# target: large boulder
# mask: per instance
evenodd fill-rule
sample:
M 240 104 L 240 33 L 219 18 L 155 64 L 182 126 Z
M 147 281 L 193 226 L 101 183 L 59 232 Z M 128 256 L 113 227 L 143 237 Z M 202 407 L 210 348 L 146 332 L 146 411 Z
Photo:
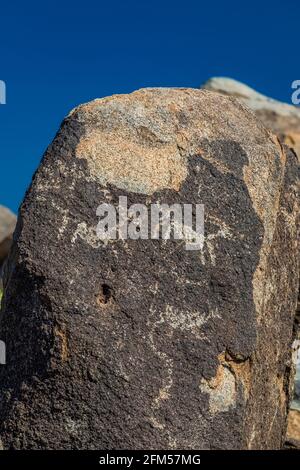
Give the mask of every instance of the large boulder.
M 7 343 L 7 365 L 0 368 L 0 434 L 4 449 L 144 449 L 280 448 L 285 440 L 287 404 L 290 398 L 291 347 L 297 296 L 299 265 L 297 245 L 297 163 L 295 155 L 279 142 L 248 109 L 234 99 L 207 91 L 187 89 L 146 89 L 129 94 L 100 99 L 76 108 L 65 120 L 45 155 L 21 207 L 14 242 L 6 268 L 4 301 L 0 329 L 0 338 Z M 205 204 L 205 242 L 201 250 L 187 250 L 183 240 L 116 239 L 104 242 L 96 237 L 97 207 L 104 202 L 117 205 L 120 196 L 127 196 L 129 204 L 174 203 Z
M 233 79 L 222 77 L 213 77 L 203 84 L 202 88 L 222 93 L 227 95 L 236 97 L 254 111 L 266 126 L 274 131 L 279 137 L 283 141 L 290 147 L 294 148 L 300 160 L 300 109 L 293 105 L 282 102 L 268 97 L 258 92 L 246 85 Z M 293 90 L 291 88 L 291 96 Z

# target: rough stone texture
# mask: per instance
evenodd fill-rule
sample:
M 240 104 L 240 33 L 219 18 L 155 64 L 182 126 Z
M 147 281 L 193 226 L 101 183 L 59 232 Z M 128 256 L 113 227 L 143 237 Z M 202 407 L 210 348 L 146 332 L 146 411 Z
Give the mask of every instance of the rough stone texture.
M 0 369 L 0 434 L 4 448 L 97 449 L 177 449 L 280 448 L 285 438 L 293 330 L 299 272 L 297 242 L 297 163 L 295 155 L 280 143 L 245 106 L 234 99 L 206 91 L 187 89 L 145 89 L 134 93 L 97 100 L 77 108 L 68 116 L 46 153 L 22 205 L 14 243 L 7 266 L 0 337 L 6 341 L 8 364 Z M 117 240 L 104 245 L 96 236 L 96 208 L 102 202 L 118 203 L 118 195 L 128 195 L 128 203 L 205 203 L 205 243 L 202 251 L 187 251 L 182 240 Z
M 16 222 L 16 216 L 10 210 L 5 207 L 0 205 L 0 266 L 8 254 L 11 245 L 12 237 L 15 228 Z
M 300 160 L 300 108 L 293 105 L 281 102 L 268 97 L 261 94 L 244 84 L 232 79 L 223 77 L 214 77 L 207 81 L 202 87 L 206 89 L 219 92 L 227 95 L 234 96 L 246 104 L 249 108 L 253 110 L 266 126 L 274 131 L 287 145 L 295 150 Z M 293 90 L 291 88 L 291 95 Z
M 263 95 L 257 92 L 244 84 L 229 78 L 221 77 L 215 77 L 208 80 L 202 87 L 209 90 L 235 97 L 247 105 L 266 126 L 276 133 L 280 140 L 284 142 L 296 152 L 300 161 L 300 108 L 289 104 L 283 103 Z M 299 355 L 296 361 L 297 353 L 295 348 L 299 348 L 299 340 L 296 340 L 293 347 L 296 351 L 294 365 L 296 371 L 294 389 L 294 398 L 290 408 L 300 409 L 299 387 L 300 367 Z M 298 338 L 300 338 L 299 334 L 300 300 L 300 290 L 299 288 L 298 302 L 295 320 L 295 331 Z M 295 438 L 299 439 L 299 433 Z

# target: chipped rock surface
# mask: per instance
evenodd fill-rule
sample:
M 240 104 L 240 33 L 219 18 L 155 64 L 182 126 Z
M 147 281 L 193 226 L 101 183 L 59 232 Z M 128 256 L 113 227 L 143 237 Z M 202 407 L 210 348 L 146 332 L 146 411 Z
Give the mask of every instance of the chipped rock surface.
M 298 283 L 297 216 L 297 161 L 294 153 L 280 143 L 245 106 L 234 99 L 204 90 L 180 89 L 145 89 L 129 94 L 100 99 L 76 108 L 64 121 L 55 139 L 46 152 L 21 208 L 13 246 L 6 269 L 0 336 L 7 345 L 7 366 L 0 369 L 0 436 L 4 449 L 116 449 L 186 449 L 281 448 L 285 437 L 287 404 L 290 398 L 291 349 Z M 105 244 L 96 237 L 96 209 L 102 201 L 117 204 L 120 195 L 128 197 L 128 203 L 201 203 L 205 205 L 205 240 L 203 250 L 187 251 L 182 240 L 115 240 Z
M 235 97 L 245 103 L 249 108 L 253 110 L 266 126 L 274 131 L 287 145 L 295 150 L 300 160 L 300 108 L 290 104 L 284 103 L 261 94 L 244 84 L 232 79 L 224 77 L 215 77 L 208 80 L 202 87 L 202 88 L 218 92 Z

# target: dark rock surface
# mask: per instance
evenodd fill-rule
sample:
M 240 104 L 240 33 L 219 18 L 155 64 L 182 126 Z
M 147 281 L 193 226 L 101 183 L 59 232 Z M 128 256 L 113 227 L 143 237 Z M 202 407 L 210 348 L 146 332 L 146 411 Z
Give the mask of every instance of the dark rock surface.
M 67 118 L 46 153 L 21 207 L 14 244 L 6 267 L 4 300 L 0 324 L 0 337 L 7 345 L 7 365 L 0 369 L 0 435 L 4 449 L 177 449 L 279 448 L 284 444 L 289 389 L 293 327 L 297 296 L 299 265 L 297 245 L 297 163 L 295 154 L 279 143 L 248 110 L 234 99 L 206 91 L 186 89 L 149 89 L 94 101 L 75 109 Z M 205 207 L 205 243 L 202 251 L 187 251 L 181 240 L 116 240 L 105 245 L 96 236 L 96 209 L 101 202 L 117 203 L 120 195 L 128 196 L 128 203 L 203 203 Z

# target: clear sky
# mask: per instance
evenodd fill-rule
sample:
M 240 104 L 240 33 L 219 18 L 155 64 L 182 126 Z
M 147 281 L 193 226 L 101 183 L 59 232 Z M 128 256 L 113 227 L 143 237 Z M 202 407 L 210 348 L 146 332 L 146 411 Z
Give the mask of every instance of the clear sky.
M 290 102 L 292 81 L 300 78 L 300 0 L 244 1 L 156 0 L 90 1 L 60 1 L 52 0 L 43 2 L 21 1 L 0 2 L 0 80 L 5 80 L 7 87 L 7 105 L 0 105 L 0 203 L 16 211 L 45 150 L 55 134 L 64 116 L 76 105 L 96 98 L 118 93 L 127 93 L 142 87 L 155 86 L 182 86 L 197 87 L 211 76 L 228 76 L 242 81 L 272 97 Z

